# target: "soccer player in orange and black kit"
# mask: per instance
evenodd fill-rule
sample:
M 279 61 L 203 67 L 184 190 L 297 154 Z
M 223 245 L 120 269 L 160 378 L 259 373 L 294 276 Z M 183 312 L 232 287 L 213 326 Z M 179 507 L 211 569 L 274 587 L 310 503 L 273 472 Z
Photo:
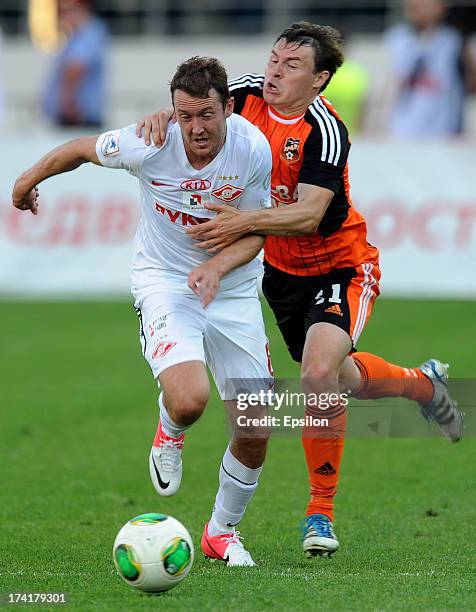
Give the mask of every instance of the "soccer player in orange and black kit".
M 247 74 L 230 83 L 230 91 L 235 100 L 234 110 L 259 127 L 269 140 L 273 153 L 272 192 L 275 208 L 244 213 L 229 205 L 207 205 L 218 213 L 216 218 L 189 230 L 203 248 L 214 253 L 248 233 L 266 234 L 264 264 L 263 292 L 272 309 L 291 355 L 300 364 L 304 389 L 317 394 L 351 390 L 353 396 L 362 399 L 398 396 L 418 401 L 425 417 L 437 422 L 447 438 L 456 442 L 462 435 L 462 416 L 446 390 L 447 366 L 432 358 L 417 368 L 405 368 L 392 364 L 373 354 L 356 352 L 355 346 L 370 316 L 379 288 L 378 250 L 367 242 L 365 218 L 352 206 L 347 162 L 350 146 L 346 127 L 332 106 L 321 94 L 343 60 L 341 35 L 331 27 L 298 22 L 285 29 L 276 40 L 264 75 Z M 333 504 L 343 450 L 346 412 L 343 404 L 325 411 L 331 425 L 325 436 L 306 427 L 302 439 L 309 473 L 311 493 L 303 528 L 303 549 L 307 556 L 330 556 L 340 547 L 333 530 Z M 164 131 L 157 113 L 145 122 L 147 140 L 152 129 L 156 144 Z M 239 187 L 239 177 L 227 177 L 232 185 Z

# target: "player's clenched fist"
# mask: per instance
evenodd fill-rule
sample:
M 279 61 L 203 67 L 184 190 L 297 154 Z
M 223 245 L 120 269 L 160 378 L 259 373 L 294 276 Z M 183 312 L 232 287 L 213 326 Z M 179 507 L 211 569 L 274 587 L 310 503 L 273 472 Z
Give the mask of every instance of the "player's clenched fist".
M 12 202 L 14 207 L 20 210 L 30 210 L 35 216 L 38 212 L 38 204 L 39 192 L 37 187 L 30 188 L 25 186 L 20 177 L 15 183 L 12 195 Z

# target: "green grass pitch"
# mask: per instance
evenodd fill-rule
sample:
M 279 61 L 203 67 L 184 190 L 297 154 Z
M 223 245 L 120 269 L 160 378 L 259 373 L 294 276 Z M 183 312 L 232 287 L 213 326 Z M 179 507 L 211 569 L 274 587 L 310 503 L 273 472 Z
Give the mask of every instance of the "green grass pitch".
M 298 528 L 307 500 L 307 474 L 299 438 L 273 438 L 259 488 L 239 529 L 259 568 L 229 568 L 204 561 L 198 543 L 216 491 L 218 464 L 226 443 L 223 411 L 215 394 L 204 417 L 189 433 L 184 453 L 184 477 L 180 491 L 174 498 L 158 498 L 148 479 L 148 453 L 156 422 L 156 389 L 139 349 L 136 316 L 128 303 L 5 303 L 0 304 L 1 335 L 0 488 L 0 591 L 68 592 L 70 608 L 81 610 L 319 610 L 476 609 L 474 566 L 476 480 L 474 465 L 476 440 L 468 438 L 453 446 L 441 438 L 387 439 L 352 438 L 347 442 L 336 505 L 335 527 L 342 547 L 333 559 L 306 560 L 301 552 Z M 431 355 L 450 361 L 454 377 L 475 377 L 475 302 L 380 300 L 359 347 L 406 365 L 417 365 Z M 196 546 L 196 560 L 190 576 L 177 588 L 161 596 L 151 596 L 131 590 L 116 576 L 111 557 L 112 542 L 121 525 L 136 514 L 155 511 L 171 514 L 188 526 Z M 280 376 L 295 376 L 298 370 L 288 357 L 269 311 L 265 311 L 275 372 Z

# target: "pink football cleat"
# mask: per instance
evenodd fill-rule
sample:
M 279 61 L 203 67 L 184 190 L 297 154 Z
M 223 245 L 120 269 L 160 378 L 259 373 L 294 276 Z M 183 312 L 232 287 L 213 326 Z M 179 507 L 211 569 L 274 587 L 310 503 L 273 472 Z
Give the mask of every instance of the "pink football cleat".
M 206 557 L 213 560 L 218 559 L 223 561 L 229 566 L 256 566 L 250 554 L 243 546 L 239 532 L 234 530 L 229 533 L 216 536 L 210 536 L 208 532 L 208 522 L 204 529 L 201 542 L 201 547 Z

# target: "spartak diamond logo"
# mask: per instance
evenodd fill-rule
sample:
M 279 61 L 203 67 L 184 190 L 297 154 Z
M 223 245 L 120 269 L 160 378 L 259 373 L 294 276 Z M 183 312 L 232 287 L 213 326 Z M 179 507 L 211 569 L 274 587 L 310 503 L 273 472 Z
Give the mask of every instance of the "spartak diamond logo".
M 152 355 L 152 359 L 160 358 L 165 357 L 165 356 L 176 344 L 176 342 L 171 342 L 163 341 L 165 342 L 161 342 L 156 346 L 154 351 Z
M 219 188 L 211 192 L 214 197 L 227 203 L 232 201 L 236 199 L 244 192 L 244 188 L 237 187 L 227 183 Z

